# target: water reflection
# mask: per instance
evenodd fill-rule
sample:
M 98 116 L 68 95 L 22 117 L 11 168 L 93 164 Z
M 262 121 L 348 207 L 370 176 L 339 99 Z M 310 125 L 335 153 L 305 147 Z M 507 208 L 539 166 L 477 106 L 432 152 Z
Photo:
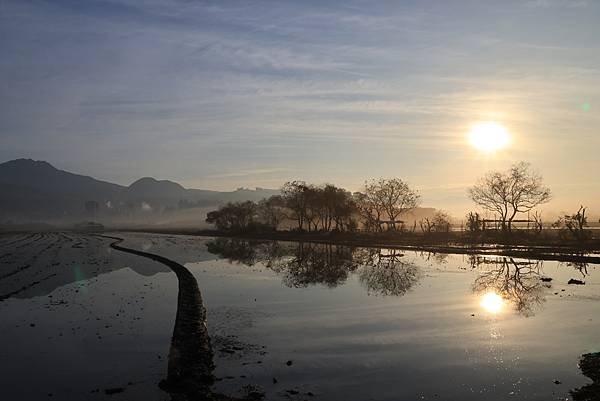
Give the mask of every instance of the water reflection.
M 354 249 L 349 247 L 326 244 L 299 243 L 291 256 L 278 259 L 276 263 L 269 264 L 269 267 L 276 272 L 282 274 L 284 284 L 290 287 L 305 287 L 317 284 L 322 284 L 332 288 L 344 283 L 347 279 L 349 274 L 357 269 L 358 263 L 354 258 Z
M 425 261 L 429 261 L 433 262 L 438 265 L 443 265 L 448 263 L 448 259 L 450 255 L 450 254 L 447 253 L 431 252 L 420 251 L 419 254 Z
M 500 310 L 504 301 L 510 302 L 519 313 L 526 316 L 532 316 L 537 308 L 545 301 L 545 287 L 541 279 L 542 261 L 517 261 L 512 258 L 502 257 L 493 258 L 477 256 L 470 256 L 471 266 L 482 271 L 475 280 L 472 287 L 474 292 L 478 294 L 483 294 L 482 306 L 487 310 L 496 309 Z M 486 295 L 495 294 L 496 296 Z
M 589 264 L 585 262 L 566 262 L 566 266 L 574 269 L 580 273 L 583 278 L 584 278 L 589 275 L 588 270 Z
M 483 309 L 492 314 L 497 314 L 503 309 L 505 301 L 502 297 L 494 292 L 489 292 L 484 294 L 481 298 L 480 304 L 483 308 Z
M 380 249 L 376 250 L 370 249 L 363 249 L 362 258 L 360 258 L 360 253 L 356 254 L 361 260 L 362 267 L 359 272 L 359 279 L 362 284 L 367 290 L 369 294 L 374 294 L 386 296 L 402 296 L 419 281 L 421 275 L 420 270 L 416 265 L 403 259 L 404 255 L 396 250 L 385 251 Z
M 19 246 L 11 246 L 12 241 L 4 244 L 0 252 L 7 252 L 0 255 L 0 302 L 10 298 L 27 299 L 39 296 L 47 296 L 57 289 L 75 282 L 79 284 L 79 290 L 85 291 L 90 281 L 101 275 L 128 268 L 143 276 L 149 277 L 161 272 L 169 272 L 168 268 L 160 264 L 147 262 L 131 256 L 109 252 L 106 240 L 90 235 L 79 233 L 37 233 L 21 237 Z
M 404 258 L 404 254 L 396 250 L 369 249 L 330 244 L 262 242 L 228 238 L 218 238 L 206 244 L 208 251 L 230 260 L 252 266 L 259 262 L 282 276 L 283 283 L 289 287 L 301 288 L 319 284 L 332 288 L 345 283 L 350 274 L 357 273 L 360 282 L 369 294 L 387 296 L 402 296 L 420 280 L 421 272 L 417 266 Z
M 208 252 L 230 260 L 251 266 L 257 263 L 258 259 L 257 252 L 265 243 L 229 238 L 217 238 L 206 243 Z

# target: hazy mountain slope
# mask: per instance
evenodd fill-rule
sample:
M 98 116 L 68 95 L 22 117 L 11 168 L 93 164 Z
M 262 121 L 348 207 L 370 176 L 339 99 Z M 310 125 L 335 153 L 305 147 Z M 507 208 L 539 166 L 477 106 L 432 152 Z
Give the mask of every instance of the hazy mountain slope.
M 45 192 L 88 199 L 109 199 L 114 197 L 123 190 L 123 186 L 103 181 L 97 180 L 91 177 L 75 174 L 57 169 L 48 163 L 43 161 L 36 161 L 28 159 L 19 159 L 0 164 L 0 183 L 10 184 L 26 188 L 31 188 L 41 193 Z
M 23 216 L 27 216 L 33 219 L 37 219 L 49 217 L 59 217 L 63 215 L 65 210 L 72 209 L 79 201 L 68 196 L 64 196 L 46 191 L 41 191 L 26 187 L 4 183 L 0 183 L 0 221 L 8 220 L 14 217 Z
M 125 191 L 127 197 L 140 199 L 153 198 L 175 198 L 179 199 L 187 197 L 187 190 L 179 184 L 168 180 L 159 180 L 149 177 L 144 177 L 131 184 Z
M 165 213 L 180 209 L 215 206 L 221 203 L 232 201 L 257 200 L 276 194 L 276 190 L 262 189 L 252 190 L 244 189 L 228 192 L 224 192 L 196 189 L 187 189 L 176 182 L 145 177 L 134 182 L 128 187 L 57 169 L 47 162 L 27 159 L 18 159 L 0 164 L 0 222 L 11 219 L 32 220 L 66 218 L 76 219 L 106 216 L 112 218 L 127 217 L 128 221 L 132 219 L 149 219 L 148 211 L 155 213 Z M 85 205 L 86 201 L 96 201 L 98 205 L 98 213 L 86 212 Z M 139 215 L 136 212 L 145 212 Z

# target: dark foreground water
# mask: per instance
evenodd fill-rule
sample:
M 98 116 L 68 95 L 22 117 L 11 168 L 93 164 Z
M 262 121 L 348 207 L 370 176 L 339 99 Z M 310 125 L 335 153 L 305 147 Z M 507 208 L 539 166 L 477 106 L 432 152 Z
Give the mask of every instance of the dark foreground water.
M 577 367 L 581 355 L 600 350 L 600 275 L 595 266 L 494 257 L 472 257 L 294 243 L 260 242 L 147 234 L 126 234 L 126 246 L 166 256 L 188 267 L 197 279 L 208 311 L 208 324 L 215 355 L 216 392 L 242 395 L 250 388 L 260 388 L 270 400 L 592 400 L 573 396 L 571 391 L 592 383 Z M 109 240 L 70 232 L 0 236 L 0 399 L 19 400 L 65 399 L 168 400 L 171 396 L 158 388 L 158 382 L 166 377 L 168 354 L 177 303 L 177 279 L 165 265 L 109 249 Z M 567 284 L 571 278 L 583 281 L 585 285 Z

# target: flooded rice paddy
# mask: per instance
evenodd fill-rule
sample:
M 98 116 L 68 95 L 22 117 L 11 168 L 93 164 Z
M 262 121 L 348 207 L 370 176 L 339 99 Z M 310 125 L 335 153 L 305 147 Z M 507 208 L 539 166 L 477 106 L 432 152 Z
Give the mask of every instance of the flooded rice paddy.
M 582 355 L 600 351 L 600 273 L 594 265 L 485 256 L 456 255 L 285 242 L 252 242 L 232 239 L 148 234 L 119 233 L 125 246 L 165 257 L 185 266 L 196 278 L 207 312 L 208 330 L 213 350 L 214 392 L 241 397 L 251 392 L 263 394 L 269 400 L 598 400 L 597 375 L 583 374 L 579 364 Z M 157 384 L 167 377 L 169 353 L 177 309 L 178 280 L 168 265 L 110 248 L 110 238 L 69 232 L 0 235 L 0 392 L 2 399 L 35 400 L 59 399 L 172 400 Z

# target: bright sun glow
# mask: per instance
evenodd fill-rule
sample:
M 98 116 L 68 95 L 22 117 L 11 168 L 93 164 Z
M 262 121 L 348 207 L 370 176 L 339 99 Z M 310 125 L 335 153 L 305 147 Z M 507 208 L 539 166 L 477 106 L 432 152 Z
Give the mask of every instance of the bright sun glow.
M 503 298 L 499 295 L 493 292 L 489 292 L 482 296 L 480 305 L 487 311 L 494 314 L 500 312 L 503 307 L 504 303 Z
M 502 149 L 508 145 L 510 138 L 507 129 L 502 125 L 495 122 L 484 122 L 473 125 L 469 133 L 469 141 L 472 146 L 483 152 L 493 152 Z

